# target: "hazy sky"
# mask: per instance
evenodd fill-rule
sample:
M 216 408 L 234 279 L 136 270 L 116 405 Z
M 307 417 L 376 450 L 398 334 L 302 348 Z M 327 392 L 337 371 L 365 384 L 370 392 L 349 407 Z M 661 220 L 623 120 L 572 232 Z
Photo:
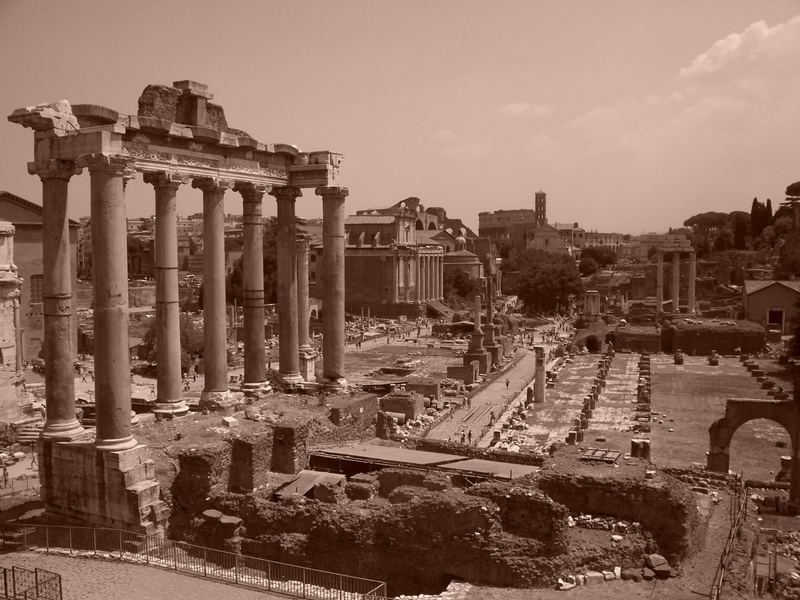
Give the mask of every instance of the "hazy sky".
M 138 97 L 146 84 L 191 79 L 207 83 L 232 125 L 263 141 L 293 143 L 305 150 L 331 149 L 344 154 L 342 183 L 350 188 L 348 210 L 389 205 L 408 196 L 419 196 L 426 206 L 442 206 L 475 227 L 479 210 L 532 207 L 535 190 L 547 191 L 549 221 L 579 221 L 585 228 L 636 233 L 675 226 L 694 213 L 707 210 L 748 210 L 754 196 L 780 201 L 787 184 L 800 179 L 800 2 L 787 0 L 551 1 L 336 1 L 316 2 L 224 1 L 0 0 L 0 189 L 41 202 L 39 179 L 26 174 L 26 162 L 32 159 L 32 133 L 4 119 L 17 107 L 64 99 L 77 103 L 94 103 L 135 115 Z M 152 214 L 153 191 L 139 179 L 128 186 L 128 216 Z M 88 214 L 88 173 L 70 183 L 71 216 Z M 179 193 L 179 211 L 184 214 L 201 209 L 201 192 L 183 185 Z M 300 217 L 320 216 L 322 203 L 309 189 L 297 203 Z M 226 211 L 241 212 L 240 195 L 227 193 Z M 264 214 L 275 214 L 274 202 L 267 201 Z

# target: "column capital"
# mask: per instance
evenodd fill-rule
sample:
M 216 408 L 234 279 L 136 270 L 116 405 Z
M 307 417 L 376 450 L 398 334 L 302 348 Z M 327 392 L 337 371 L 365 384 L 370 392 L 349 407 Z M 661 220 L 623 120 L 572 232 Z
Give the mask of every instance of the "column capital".
M 38 175 L 42 180 L 47 179 L 63 179 L 68 180 L 74 175 L 79 175 L 83 170 L 78 167 L 74 161 L 51 159 L 42 161 L 30 162 L 27 165 L 28 173 L 32 175 Z
M 240 193 L 244 202 L 261 202 L 263 196 L 271 190 L 271 186 L 264 184 L 258 184 L 250 182 L 236 182 L 232 191 Z
M 304 237 L 297 237 L 296 240 L 296 247 L 298 251 L 303 252 L 308 252 L 309 250 L 310 243 L 308 239 Z
M 315 194 L 323 197 L 323 199 L 332 198 L 343 199 L 349 195 L 349 190 L 347 187 L 331 186 L 321 186 L 316 188 L 315 189 Z
M 302 190 L 297 187 L 273 187 L 269 193 L 278 200 L 290 200 L 294 201 L 298 197 L 302 196 Z
M 90 172 L 107 172 L 110 174 L 120 176 L 127 179 L 133 178 L 135 171 L 132 160 L 120 156 L 98 153 L 82 156 L 77 159 L 77 165 L 81 168 L 87 168 Z
M 147 172 L 143 173 L 143 182 L 151 184 L 156 188 L 171 188 L 176 190 L 182 184 L 187 184 L 191 181 L 188 176 L 175 173 L 171 173 L 164 171 L 156 171 L 152 172 Z
M 233 188 L 234 182 L 227 180 L 208 177 L 201 177 L 192 179 L 192 188 L 201 190 L 204 192 L 220 193 L 221 194 L 227 190 Z

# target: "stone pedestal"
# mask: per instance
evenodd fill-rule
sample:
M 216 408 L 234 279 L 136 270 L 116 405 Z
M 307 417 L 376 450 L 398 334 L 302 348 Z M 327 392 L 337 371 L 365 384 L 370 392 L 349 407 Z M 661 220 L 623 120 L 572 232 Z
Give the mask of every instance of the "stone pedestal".
M 155 464 L 148 458 L 147 447 L 139 445 L 122 451 L 105 451 L 97 449 L 90 441 L 60 442 L 44 439 L 39 441 L 39 470 L 41 485 L 40 494 L 48 519 L 60 524 L 75 524 L 117 528 L 137 533 L 154 534 L 162 532 L 170 511 L 164 502 L 159 499 L 159 484 L 155 477 Z
M 315 374 L 317 353 L 312 350 L 305 350 L 301 349 L 299 355 L 299 362 L 300 374 L 303 379 L 308 382 L 313 382 L 315 379 Z
M 492 323 L 485 325 L 485 337 L 483 345 L 490 358 L 490 367 L 500 365 L 503 353 L 502 352 L 502 346 L 496 341 L 495 334 L 496 328 Z

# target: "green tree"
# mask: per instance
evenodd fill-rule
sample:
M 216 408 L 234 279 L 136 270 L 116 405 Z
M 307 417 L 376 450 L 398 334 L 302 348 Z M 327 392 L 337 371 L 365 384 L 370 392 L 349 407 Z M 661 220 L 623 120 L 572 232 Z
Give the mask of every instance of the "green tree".
M 181 370 L 185 374 L 193 364 L 195 359 L 202 358 L 204 346 L 202 326 L 197 323 L 190 315 L 183 313 L 180 317 Z M 154 363 L 158 361 L 158 354 L 156 340 L 156 321 L 154 318 L 143 339 L 142 346 L 144 359 Z
M 583 249 L 581 252 L 581 259 L 586 258 L 594 259 L 598 266 L 598 269 L 604 269 L 616 263 L 617 259 L 616 251 L 613 248 L 605 246 L 592 246 Z
M 733 244 L 736 249 L 741 250 L 746 249 L 747 239 L 749 232 L 750 222 L 749 217 L 746 213 L 738 212 L 734 218 L 733 227 Z
M 511 270 L 517 270 L 519 283 L 517 293 L 528 311 L 551 312 L 569 303 L 570 297 L 583 291 L 580 276 L 574 260 L 569 255 L 548 253 L 540 250 L 530 249 L 512 253 L 509 260 Z
M 470 278 L 468 274 L 462 271 L 458 271 L 454 273 L 450 272 L 444 277 L 443 284 L 443 290 L 445 298 L 449 298 L 452 294 L 463 300 L 472 300 L 474 296 L 482 293 L 482 287 L 480 281 L 476 279 Z
M 580 260 L 579 267 L 580 276 L 584 277 L 592 275 L 596 273 L 600 270 L 600 266 L 597 260 L 591 256 L 586 257 L 582 255 Z

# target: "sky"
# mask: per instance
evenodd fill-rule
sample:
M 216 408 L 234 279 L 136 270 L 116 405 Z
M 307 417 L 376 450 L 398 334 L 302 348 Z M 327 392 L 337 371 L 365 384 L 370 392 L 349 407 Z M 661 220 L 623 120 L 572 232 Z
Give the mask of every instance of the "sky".
M 697 212 L 749 210 L 753 197 L 780 202 L 787 185 L 800 179 L 800 8 L 798 0 L 669 0 L 606 0 L 597 3 L 573 0 L 280 1 L 136 0 L 0 0 L 0 112 L 4 117 L 17 108 L 59 100 L 103 105 L 133 115 L 145 85 L 189 79 L 206 83 L 231 125 L 266 143 L 293 143 L 305 151 L 330 150 L 344 154 L 341 183 L 350 189 L 346 210 L 383 207 L 413 195 L 476 228 L 480 211 L 533 207 L 534 192 L 547 192 L 549 222 L 579 222 L 585 229 L 637 234 L 677 226 Z M 0 120 L 0 189 L 41 203 L 41 184 L 25 170 L 33 152 L 32 131 Z M 154 192 L 139 178 L 128 185 L 126 200 L 130 217 L 153 214 Z M 70 182 L 70 216 L 89 214 L 89 176 L 85 173 Z M 202 192 L 183 185 L 178 193 L 180 214 L 201 210 Z M 321 200 L 307 189 L 296 205 L 299 217 L 321 217 Z M 241 213 L 241 196 L 228 191 L 225 210 Z M 264 202 L 265 215 L 275 215 L 275 203 Z

